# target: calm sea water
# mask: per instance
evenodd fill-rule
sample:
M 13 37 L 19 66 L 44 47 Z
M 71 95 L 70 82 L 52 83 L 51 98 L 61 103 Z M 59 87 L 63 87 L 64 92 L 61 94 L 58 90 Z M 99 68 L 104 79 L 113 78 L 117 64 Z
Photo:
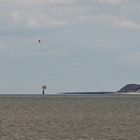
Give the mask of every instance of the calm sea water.
M 75 95 L 48 95 L 44 96 L 38 95 L 0 95 L 0 139 L 12 140 L 16 139 L 25 140 L 140 140 L 140 95 Z

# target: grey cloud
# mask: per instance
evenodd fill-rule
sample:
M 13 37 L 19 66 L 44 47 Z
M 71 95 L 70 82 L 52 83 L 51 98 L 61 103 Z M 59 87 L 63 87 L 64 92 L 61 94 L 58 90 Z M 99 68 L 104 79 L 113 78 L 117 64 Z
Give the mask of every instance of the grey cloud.
M 131 3 L 127 0 L 86 0 L 88 1 L 82 0 L 47 0 L 49 1 L 43 0 L 30 0 L 26 1 L 16 0 L 10 1 L 10 2 L 6 0 L 1 0 L 2 5 L 0 5 L 0 7 L 1 15 L 0 13 L 1 28 L 13 28 L 11 27 L 20 28 L 42 28 L 51 27 L 64 26 L 74 24 L 78 24 L 82 22 L 91 22 L 99 19 L 100 22 L 113 21 L 113 24 L 110 22 L 107 23 L 117 26 L 132 28 L 139 27 L 139 20 L 138 16 L 133 16 L 133 14 L 137 12 L 139 13 L 140 12 L 139 7 L 140 7 L 138 3 L 132 5 L 132 1 Z M 105 15 L 101 20 L 101 15 Z M 127 24 L 126 21 L 130 21 Z M 113 17 L 112 19 L 109 17 Z M 137 11 L 136 9 L 137 6 Z M 95 17 L 97 18 L 92 18 Z M 106 19 L 104 18 L 107 17 Z M 114 18 L 117 17 L 116 19 Z

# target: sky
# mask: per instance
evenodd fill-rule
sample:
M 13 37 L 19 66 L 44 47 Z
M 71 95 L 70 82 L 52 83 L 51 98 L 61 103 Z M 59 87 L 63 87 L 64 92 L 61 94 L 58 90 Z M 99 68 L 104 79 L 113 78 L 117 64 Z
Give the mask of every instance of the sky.
M 40 93 L 42 85 L 46 84 L 48 87 L 47 93 L 56 93 L 78 91 L 116 91 L 125 85 L 131 83 L 140 84 L 140 79 L 139 75 L 140 69 L 140 8 L 140 0 L 23 0 L 0 0 L 0 93 Z M 36 43 L 39 38 L 41 43 Z

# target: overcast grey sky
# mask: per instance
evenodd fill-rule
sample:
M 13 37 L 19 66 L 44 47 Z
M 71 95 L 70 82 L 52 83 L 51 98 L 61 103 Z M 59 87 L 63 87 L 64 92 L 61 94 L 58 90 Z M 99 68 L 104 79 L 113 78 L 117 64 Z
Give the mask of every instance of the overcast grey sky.
M 55 93 L 67 91 L 100 91 L 117 90 L 126 84 L 131 83 L 136 83 L 140 84 L 140 78 L 139 76 L 140 68 L 140 1 L 138 0 L 23 0 L 0 0 L 0 93 L 39 93 L 43 84 L 48 84 L 48 93 Z M 40 38 L 42 42 L 39 46 L 36 41 Z

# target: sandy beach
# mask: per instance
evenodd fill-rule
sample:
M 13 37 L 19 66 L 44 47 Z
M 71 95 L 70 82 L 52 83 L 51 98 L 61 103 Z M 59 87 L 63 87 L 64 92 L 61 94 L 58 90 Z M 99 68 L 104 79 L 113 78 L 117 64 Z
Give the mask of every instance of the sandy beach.
M 0 140 L 140 140 L 140 96 L 69 96 L 58 96 L 52 95 L 54 96 L 0 96 Z

